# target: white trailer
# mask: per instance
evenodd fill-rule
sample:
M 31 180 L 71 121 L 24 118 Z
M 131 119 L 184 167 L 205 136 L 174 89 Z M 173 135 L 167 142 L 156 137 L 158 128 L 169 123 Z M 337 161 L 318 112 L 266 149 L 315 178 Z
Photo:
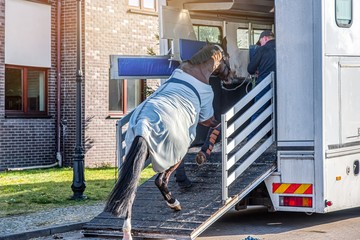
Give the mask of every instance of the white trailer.
M 187 19 L 178 17 L 186 21 L 169 21 L 169 12 L 174 13 L 176 9 L 181 9 L 180 15 L 186 13 L 190 16 L 192 23 L 217 26 L 221 26 L 227 39 L 231 65 L 236 68 L 238 73 L 244 73 L 243 67 L 247 65 L 247 60 L 240 56 L 244 50 L 237 49 L 236 29 L 247 25 L 250 33 L 256 29 L 273 29 L 276 35 L 277 69 L 275 86 L 276 110 L 275 125 L 277 152 L 277 170 L 265 182 L 275 210 L 288 211 L 317 212 L 322 213 L 360 206 L 360 183 L 359 170 L 360 148 L 360 66 L 360 49 L 358 45 L 360 38 L 360 2 L 350 0 L 304 0 L 300 1 L 282 0 L 269 0 L 247 1 L 243 0 L 223 1 L 205 1 L 183 0 L 181 1 L 165 1 L 170 10 L 162 11 L 162 36 L 171 40 L 175 58 L 177 55 L 176 38 L 193 38 L 186 27 Z M 249 42 L 254 42 L 254 36 L 249 34 Z M 169 31 L 169 27 L 178 31 Z M 225 133 L 223 142 L 227 141 Z
M 248 62 L 249 49 L 238 48 L 239 31 L 249 45 L 254 44 L 262 30 L 271 29 L 276 33 L 276 80 L 273 73 L 221 115 L 222 131 L 221 154 L 214 156 L 222 159 L 221 163 L 208 163 L 201 171 L 196 167 L 190 176 L 195 179 L 195 188 L 187 194 L 176 192 L 175 182 L 170 187 L 175 195 L 181 194 L 187 208 L 173 215 L 161 207 L 160 202 L 154 199 L 150 185 L 140 186 L 134 208 L 136 217 L 133 232 L 134 236 L 145 237 L 173 237 L 177 239 L 194 239 L 231 208 L 239 209 L 248 205 L 261 204 L 268 206 L 269 210 L 314 213 L 323 213 L 356 207 L 360 206 L 360 181 L 359 170 L 360 148 L 360 47 L 360 2 L 352 0 L 164 0 L 159 0 L 160 45 L 163 56 L 153 59 L 156 70 L 161 69 L 160 64 L 170 49 L 171 55 L 167 58 L 171 64 L 183 60 L 181 39 L 196 40 L 192 24 L 220 27 L 227 40 L 231 66 L 239 76 L 247 77 L 246 67 Z M 119 237 L 121 221 L 102 213 L 83 228 L 86 236 L 100 235 Z M 130 116 L 125 116 L 117 124 L 118 161 L 122 162 L 124 150 L 122 138 L 125 133 L 124 127 Z M 271 88 L 262 98 L 245 111 L 242 111 L 263 88 L 270 84 Z M 271 103 L 256 120 L 248 124 L 247 120 L 266 102 Z M 120 76 L 118 57 L 112 56 L 111 74 Z M 244 144 L 244 140 L 257 126 L 261 128 L 256 135 Z M 127 77 L 146 78 L 130 71 Z M 143 204 L 149 209 L 158 209 L 160 214 L 142 209 Z M 165 78 L 167 74 L 155 76 Z M 218 181 L 222 181 L 220 191 Z M 263 119 L 265 124 L 259 125 Z
M 266 182 L 269 190 L 272 183 L 310 183 L 313 189 L 311 196 L 313 203 L 309 209 L 280 206 L 279 199 L 283 194 L 272 194 L 272 199 L 276 210 L 289 211 L 306 211 L 322 213 L 360 206 L 360 181 L 359 170 L 360 148 L 360 97 L 359 93 L 360 85 L 360 50 L 356 44 L 360 39 L 360 2 L 350 0 L 296 1 L 276 0 L 275 5 L 276 16 L 275 21 L 277 36 L 277 123 L 278 169 L 279 175 L 270 177 Z M 301 195 L 289 194 L 288 196 L 305 196 Z

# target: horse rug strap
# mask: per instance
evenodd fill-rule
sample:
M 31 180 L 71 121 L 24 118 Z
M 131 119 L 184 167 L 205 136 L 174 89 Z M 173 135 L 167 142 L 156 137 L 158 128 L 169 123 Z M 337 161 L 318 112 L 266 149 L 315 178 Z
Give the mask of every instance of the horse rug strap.
M 182 84 L 186 86 L 193 91 L 196 95 L 199 101 L 201 107 L 201 100 L 199 92 L 198 92 L 194 86 L 187 82 L 182 80 L 180 80 L 176 78 L 171 78 L 167 80 L 164 84 L 171 83 L 177 83 Z

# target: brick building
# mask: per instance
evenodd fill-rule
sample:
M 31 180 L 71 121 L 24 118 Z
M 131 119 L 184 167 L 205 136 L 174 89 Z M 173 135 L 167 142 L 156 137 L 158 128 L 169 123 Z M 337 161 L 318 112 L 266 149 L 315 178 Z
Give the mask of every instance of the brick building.
M 20 168 L 55 165 L 60 158 L 63 166 L 71 166 L 75 149 L 76 84 L 77 37 L 76 30 L 77 0 L 0 0 L 0 170 L 11 168 Z M 82 0 L 82 68 L 83 72 L 82 91 L 82 140 L 85 157 L 85 166 L 91 167 L 115 164 L 115 128 L 116 120 L 133 107 L 143 98 L 143 81 L 109 80 L 110 55 L 147 55 L 150 47 L 157 54 L 159 50 L 157 35 L 158 31 L 158 19 L 155 1 L 144 1 Z

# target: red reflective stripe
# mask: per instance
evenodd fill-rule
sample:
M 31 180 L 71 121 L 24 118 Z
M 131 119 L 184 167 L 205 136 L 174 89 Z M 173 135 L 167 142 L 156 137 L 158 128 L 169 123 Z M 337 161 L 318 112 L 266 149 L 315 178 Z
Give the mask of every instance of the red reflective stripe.
M 313 189 L 311 184 L 306 190 L 304 193 L 305 194 L 312 194 L 313 193 Z
M 280 187 L 281 183 L 274 183 L 272 184 L 273 186 L 273 193 Z
M 283 192 L 286 193 L 293 193 L 298 189 L 301 184 L 292 184 Z
M 298 184 L 292 183 L 294 184 L 284 183 L 273 183 L 272 185 L 273 187 L 272 192 L 278 194 L 284 193 L 287 194 L 312 194 L 313 192 L 312 188 L 312 184 Z

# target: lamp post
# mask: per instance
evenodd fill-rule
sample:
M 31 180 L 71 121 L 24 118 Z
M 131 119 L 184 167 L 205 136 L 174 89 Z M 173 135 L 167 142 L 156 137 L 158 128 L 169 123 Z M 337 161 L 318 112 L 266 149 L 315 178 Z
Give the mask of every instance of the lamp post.
M 73 181 L 71 186 L 73 193 L 72 200 L 81 200 L 87 198 L 83 194 L 86 187 L 84 175 L 84 158 L 82 142 L 81 140 L 82 136 L 82 116 L 82 98 L 81 89 L 82 79 L 83 75 L 81 65 L 82 67 L 82 49 L 81 26 L 81 0 L 77 0 L 77 33 L 76 31 L 77 39 L 77 58 L 76 81 L 76 139 L 75 152 L 73 162 Z

